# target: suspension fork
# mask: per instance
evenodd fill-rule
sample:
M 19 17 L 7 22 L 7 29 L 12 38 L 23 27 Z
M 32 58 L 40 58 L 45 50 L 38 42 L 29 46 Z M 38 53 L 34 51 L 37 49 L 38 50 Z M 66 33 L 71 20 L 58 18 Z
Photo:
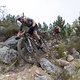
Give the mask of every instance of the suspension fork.
M 30 39 L 29 38 L 27 39 L 30 47 L 32 48 L 32 45 Z
M 31 46 L 31 41 L 30 43 L 29 37 L 28 39 L 25 33 L 24 35 L 26 44 L 28 41 L 28 45 Z
M 30 38 L 29 39 L 29 35 L 28 37 L 25 33 L 24 36 L 24 37 L 28 39 L 25 39 L 25 42 L 29 45 L 27 47 L 31 48 L 32 49 L 33 49 Z

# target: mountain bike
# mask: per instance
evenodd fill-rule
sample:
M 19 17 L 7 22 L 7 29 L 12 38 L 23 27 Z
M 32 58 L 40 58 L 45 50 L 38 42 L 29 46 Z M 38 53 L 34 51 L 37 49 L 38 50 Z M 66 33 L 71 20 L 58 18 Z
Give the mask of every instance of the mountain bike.
M 22 36 L 24 37 L 22 37 L 18 40 L 17 49 L 19 53 L 19 54 L 23 60 L 29 63 L 34 63 L 36 60 L 37 62 L 40 56 L 39 55 L 42 50 L 43 53 L 47 53 L 48 48 L 47 47 L 45 40 L 41 37 L 42 43 L 42 48 L 40 48 L 40 44 L 39 43 L 36 39 L 32 37 L 27 33 L 26 33 Z M 43 55 L 42 53 L 41 55 Z

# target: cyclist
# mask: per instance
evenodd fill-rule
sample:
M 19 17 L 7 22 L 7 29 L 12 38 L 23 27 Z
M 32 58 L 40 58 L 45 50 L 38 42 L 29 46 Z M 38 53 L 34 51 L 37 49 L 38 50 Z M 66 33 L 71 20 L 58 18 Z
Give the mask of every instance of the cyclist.
M 55 26 L 54 29 L 55 36 L 56 38 L 56 44 L 60 38 L 60 36 L 61 28 L 59 26 Z
M 26 30 L 23 31 L 23 29 L 24 27 L 28 27 L 29 29 L 28 32 L 30 35 L 34 35 L 37 39 L 39 41 L 40 44 L 40 47 L 41 47 L 42 43 L 41 39 L 40 39 L 40 37 L 37 32 L 38 32 L 38 26 L 37 23 L 33 19 L 27 18 L 27 17 L 21 16 L 21 17 L 17 18 L 17 21 L 19 21 L 19 22 L 21 25 L 20 25 L 20 28 L 18 33 L 17 36 L 19 37 L 25 33 Z M 22 31 L 23 31 L 23 32 Z

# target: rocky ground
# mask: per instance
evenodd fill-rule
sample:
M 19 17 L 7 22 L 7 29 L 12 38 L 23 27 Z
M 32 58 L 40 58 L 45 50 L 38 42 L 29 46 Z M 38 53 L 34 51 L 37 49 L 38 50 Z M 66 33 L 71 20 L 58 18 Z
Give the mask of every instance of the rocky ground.
M 58 55 L 59 57 L 57 50 L 56 52 L 55 47 L 56 47 L 60 46 L 57 44 L 56 46 L 55 43 L 48 42 L 49 51 L 47 55 L 47 57 L 40 58 L 39 62 L 38 63 L 37 65 L 36 63 L 34 64 L 25 63 L 22 59 L 17 60 L 19 59 L 17 57 L 18 51 L 16 50 L 17 40 L 15 40 L 15 37 L 17 36 L 12 36 L 12 37 L 5 41 L 6 42 L 1 42 L 0 45 L 0 80 L 80 80 L 80 53 L 78 51 L 77 52 L 75 48 L 73 48 L 69 51 L 65 51 L 64 54 L 66 56 L 59 58 Z
M 3 74 L 0 75 L 0 80 L 35 80 L 33 79 L 38 80 L 47 80 L 48 77 L 49 79 L 49 75 L 39 67 L 35 66 L 37 65 L 31 66 L 29 69 L 29 66 L 25 65 L 25 66 L 19 69 L 18 71 L 14 72 L 10 72 Z

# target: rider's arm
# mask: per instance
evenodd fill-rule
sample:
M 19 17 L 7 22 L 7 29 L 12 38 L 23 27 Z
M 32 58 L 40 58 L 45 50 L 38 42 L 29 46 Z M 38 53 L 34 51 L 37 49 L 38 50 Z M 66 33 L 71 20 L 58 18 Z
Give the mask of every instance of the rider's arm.
M 36 23 L 33 19 L 33 23 L 32 25 L 33 27 L 37 24 Z
M 17 35 L 19 37 L 21 35 L 23 26 L 22 24 L 19 29 L 19 31 Z
M 23 25 L 21 25 L 19 31 L 17 35 L 19 37 L 21 36 L 26 32 L 21 29 L 23 29 Z
M 23 25 L 21 25 L 19 31 L 22 31 Z

